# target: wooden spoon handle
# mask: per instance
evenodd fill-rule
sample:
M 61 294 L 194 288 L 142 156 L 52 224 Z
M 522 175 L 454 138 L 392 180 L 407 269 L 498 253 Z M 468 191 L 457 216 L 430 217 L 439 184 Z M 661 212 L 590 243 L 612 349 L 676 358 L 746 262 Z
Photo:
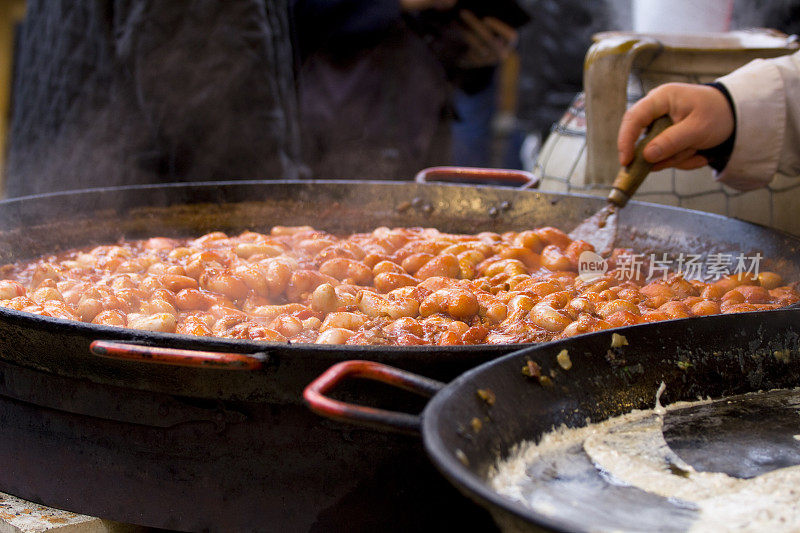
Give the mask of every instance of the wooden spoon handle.
M 634 151 L 634 157 L 629 165 L 620 170 L 613 183 L 613 188 L 608 197 L 608 201 L 620 207 L 624 207 L 630 198 L 638 189 L 652 168 L 652 164 L 644 159 L 643 154 L 644 147 L 653 139 L 673 124 L 669 116 L 665 115 L 652 122 L 645 136 L 637 142 Z

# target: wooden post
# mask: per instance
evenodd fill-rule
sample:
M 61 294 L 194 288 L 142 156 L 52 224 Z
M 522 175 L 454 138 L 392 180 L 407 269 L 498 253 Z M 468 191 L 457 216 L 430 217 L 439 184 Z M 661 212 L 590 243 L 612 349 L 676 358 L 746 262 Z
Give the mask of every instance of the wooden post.
M 25 9 L 25 0 L 0 0 L 0 196 L 4 196 L 5 186 L 5 162 L 10 114 L 10 99 L 13 71 L 14 43 L 14 33 L 16 24 L 24 17 Z

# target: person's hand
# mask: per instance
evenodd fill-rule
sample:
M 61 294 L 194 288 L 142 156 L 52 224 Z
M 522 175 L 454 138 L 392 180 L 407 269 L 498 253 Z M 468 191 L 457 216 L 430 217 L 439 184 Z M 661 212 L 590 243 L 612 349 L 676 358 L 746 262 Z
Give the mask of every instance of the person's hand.
M 476 68 L 496 65 L 505 59 L 516 46 L 518 37 L 516 30 L 507 24 L 493 17 L 487 17 L 480 19 L 468 10 L 461 10 L 459 14 L 462 22 L 462 36 L 469 47 L 460 62 L 463 68 Z
M 624 166 L 632 160 L 635 143 L 644 128 L 660 116 L 668 114 L 675 123 L 645 146 L 643 154 L 645 159 L 654 164 L 653 171 L 671 167 L 687 170 L 698 168 L 708 164 L 708 160 L 697 151 L 715 147 L 727 140 L 734 131 L 734 116 L 726 97 L 718 89 L 709 86 L 678 83 L 668 83 L 655 88 L 630 108 L 623 117 L 618 136 L 619 163 Z
M 407 12 L 416 11 L 420 11 L 428 9 L 434 9 L 442 11 L 452 9 L 458 0 L 399 0 L 401 9 Z

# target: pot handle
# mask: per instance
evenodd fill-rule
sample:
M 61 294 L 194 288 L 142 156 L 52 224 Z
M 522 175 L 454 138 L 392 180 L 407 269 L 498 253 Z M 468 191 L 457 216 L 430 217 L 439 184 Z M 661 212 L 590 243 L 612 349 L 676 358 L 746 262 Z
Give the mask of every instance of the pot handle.
M 421 416 L 390 411 L 343 402 L 329 398 L 325 394 L 338 384 L 348 378 L 362 378 L 377 381 L 427 397 L 431 397 L 445 387 L 443 383 L 386 365 L 369 361 L 352 360 L 339 363 L 331 367 L 305 388 L 303 396 L 310 409 L 321 416 L 338 421 L 401 433 L 419 434 L 421 430 Z
M 473 184 L 491 184 L 511 186 L 517 186 L 522 189 L 539 187 L 539 178 L 530 172 L 519 170 L 469 167 L 439 166 L 422 169 L 415 177 L 416 183 L 426 183 L 430 181 L 451 182 Z
M 91 353 L 101 357 L 138 362 L 165 364 L 175 366 L 212 368 L 226 370 L 258 370 L 267 361 L 267 354 L 261 352 L 248 354 L 216 352 L 168 348 L 101 340 L 96 340 L 91 343 L 90 348 Z
M 628 102 L 627 89 L 630 75 L 635 66 L 646 65 L 663 50 L 664 45 L 659 41 L 651 36 L 618 34 L 613 32 L 597 34 L 596 41 L 589 49 L 585 58 L 583 81 L 585 92 L 587 142 L 586 149 L 586 174 L 587 184 L 609 185 L 619 169 L 617 145 L 617 134 Z

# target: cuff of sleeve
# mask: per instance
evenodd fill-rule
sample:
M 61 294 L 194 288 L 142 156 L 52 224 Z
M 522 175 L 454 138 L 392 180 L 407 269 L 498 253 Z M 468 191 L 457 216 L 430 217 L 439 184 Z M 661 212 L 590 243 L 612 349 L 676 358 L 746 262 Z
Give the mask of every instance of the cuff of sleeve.
M 716 89 L 721 92 L 726 99 L 734 119 L 734 128 L 732 133 L 724 142 L 717 146 L 706 150 L 699 150 L 698 154 L 704 156 L 708 161 L 708 165 L 719 173 L 726 166 L 730 158 L 736 136 L 736 115 L 735 106 L 731 96 L 725 86 L 718 82 L 712 82 L 705 85 L 707 85 Z
M 764 60 L 756 60 L 717 81 L 725 87 L 734 105 L 734 112 L 736 119 L 736 132 L 730 157 L 723 170 L 716 176 L 720 182 L 740 190 L 750 190 L 765 186 L 772 179 L 778 168 L 782 140 L 786 124 L 786 111 L 785 100 L 781 95 L 783 82 L 777 67 Z

